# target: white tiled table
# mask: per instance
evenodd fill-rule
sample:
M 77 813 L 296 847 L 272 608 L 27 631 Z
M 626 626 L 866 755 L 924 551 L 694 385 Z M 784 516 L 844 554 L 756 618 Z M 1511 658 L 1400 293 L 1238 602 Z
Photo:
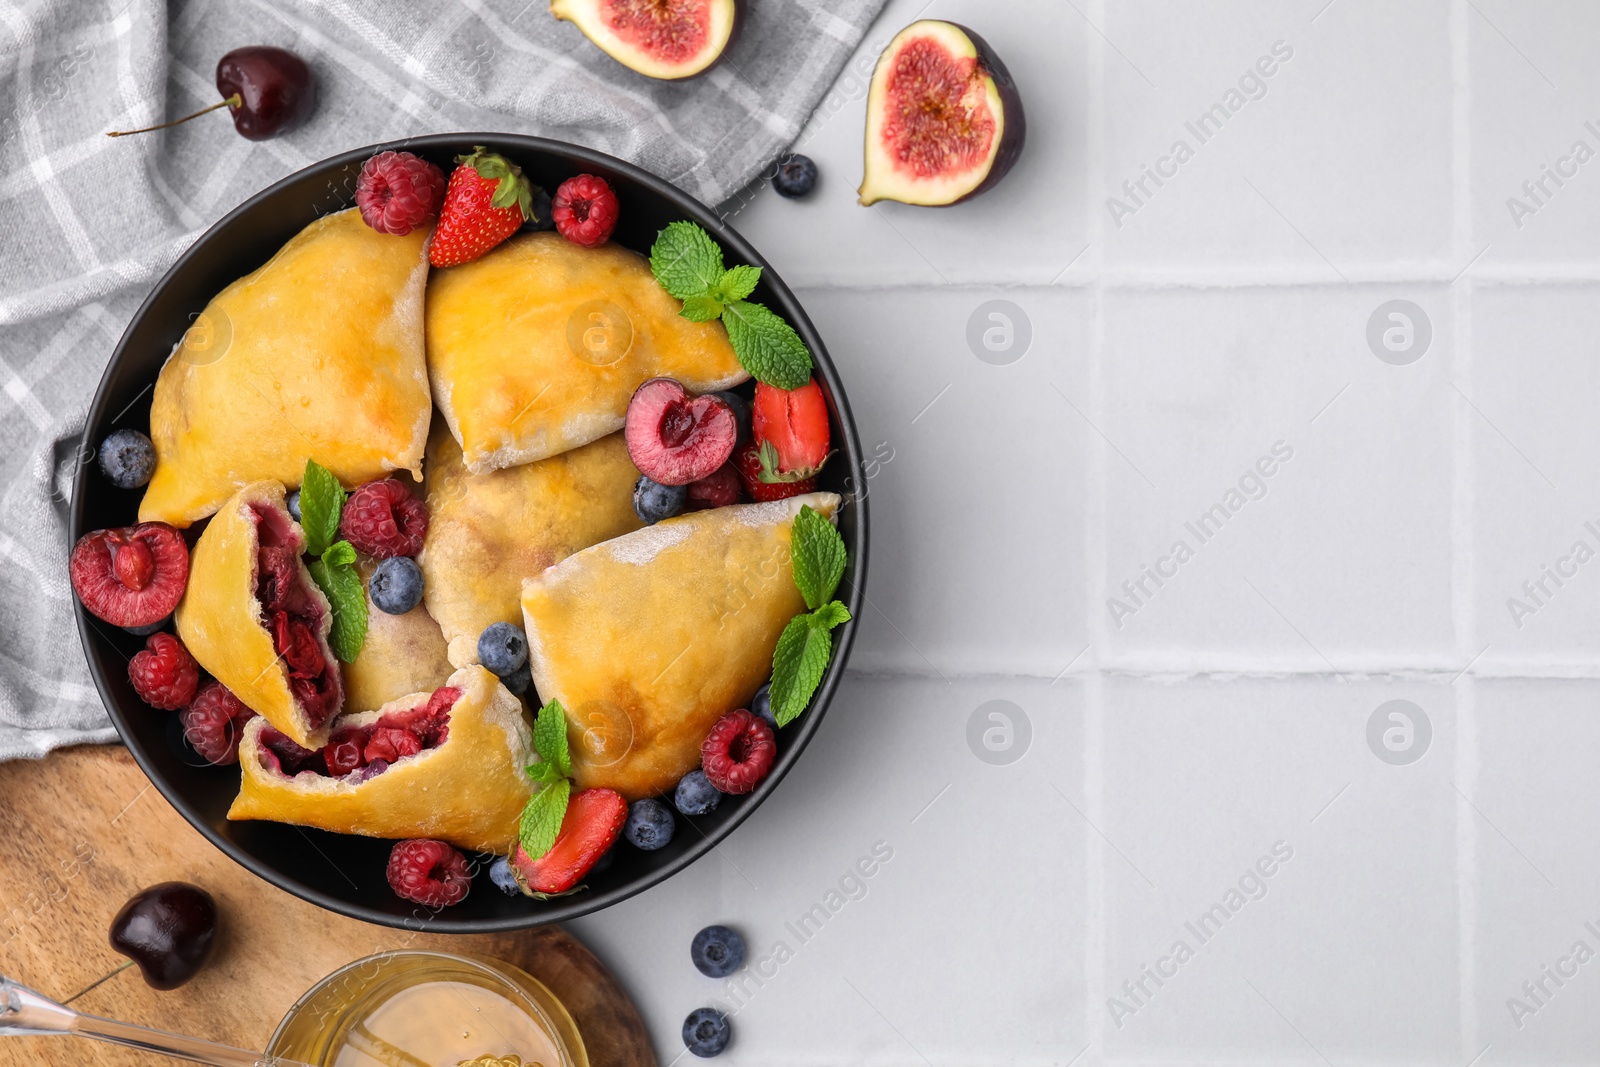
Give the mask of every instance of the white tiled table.
M 1600 692 L 1600 559 L 1560 564 L 1578 540 L 1600 553 L 1600 362 L 1600 157 L 1530 201 L 1523 189 L 1583 142 L 1600 153 L 1599 8 L 1572 0 L 1308 0 L 1175 5 L 1147 0 L 933 0 L 924 13 L 972 25 L 1002 54 L 1023 89 L 1031 134 L 1023 162 L 992 194 L 947 211 L 855 206 L 866 79 L 876 52 L 923 4 L 895 0 L 802 140 L 824 172 L 818 195 L 797 205 L 763 190 L 732 219 L 800 291 L 847 381 L 864 445 L 890 456 L 869 482 L 874 534 L 867 610 L 847 683 L 810 752 L 772 800 L 713 856 L 648 894 L 577 924 L 635 990 L 670 1060 L 682 1016 L 706 1002 L 737 1007 L 731 1065 L 1052 1063 L 1500 1064 L 1592 1061 L 1600 1025 Z M 715 920 L 743 928 L 761 974 L 736 991 L 697 976 L 686 955 L 692 931 Z M 990 700 L 1011 700 L 1032 723 L 1026 755 L 1004 766 L 981 761 L 967 742 L 969 717 Z M 1417 304 L 1432 328 L 1427 352 L 1405 366 L 1379 360 L 1367 343 L 1368 318 L 1396 298 Z M 1015 363 L 980 362 L 966 342 L 969 318 L 995 298 L 1023 309 L 1032 343 Z M 1432 728 L 1420 760 L 1387 763 L 1368 745 L 1368 718 L 1388 700 L 1412 701 Z M 1186 129 L 1277 45 L 1284 58 L 1204 144 Z M 1194 155 L 1119 218 L 1106 205 L 1182 138 Z M 1121 591 L 1183 538 L 1193 555 L 1134 603 Z M 1204 544 L 1185 527 L 1237 488 L 1239 506 Z M 1275 447 L 1292 452 L 1266 479 L 1248 475 Z M 1529 600 L 1547 565 L 1576 572 Z M 851 877 L 876 843 L 893 858 Z M 795 924 L 817 904 L 829 915 L 818 931 Z

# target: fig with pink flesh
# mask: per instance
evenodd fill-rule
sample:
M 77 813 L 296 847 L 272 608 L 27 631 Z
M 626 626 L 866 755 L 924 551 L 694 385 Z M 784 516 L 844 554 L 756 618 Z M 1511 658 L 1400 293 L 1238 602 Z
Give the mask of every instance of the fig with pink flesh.
M 868 95 L 864 174 L 858 201 L 865 206 L 887 199 L 915 205 L 947 206 L 981 193 L 999 182 L 1019 158 L 1025 141 L 1025 120 L 1020 96 L 1008 70 L 980 36 L 961 25 L 937 20 L 918 20 L 898 33 L 883 52 L 874 71 Z
M 719 59 L 736 34 L 740 20 L 740 0 L 551 0 L 550 11 L 556 18 L 573 23 L 596 45 L 623 65 L 643 75 L 666 80 L 687 78 L 705 71 Z
M 735 417 L 726 402 L 714 395 L 691 396 L 675 379 L 653 378 L 642 384 L 631 399 L 626 416 L 624 435 L 629 454 L 637 469 L 654 481 L 667 486 L 686 485 L 715 473 L 731 456 L 738 432 Z

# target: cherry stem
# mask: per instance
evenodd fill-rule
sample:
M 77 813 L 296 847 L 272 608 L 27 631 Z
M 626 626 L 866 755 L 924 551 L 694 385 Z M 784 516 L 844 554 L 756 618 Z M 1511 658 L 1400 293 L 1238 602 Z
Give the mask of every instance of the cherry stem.
M 236 92 L 224 100 L 209 106 L 182 118 L 158 125 L 129 131 L 111 131 L 106 134 L 110 137 L 118 137 L 155 131 L 175 126 L 223 107 L 237 108 L 243 105 L 241 94 Z

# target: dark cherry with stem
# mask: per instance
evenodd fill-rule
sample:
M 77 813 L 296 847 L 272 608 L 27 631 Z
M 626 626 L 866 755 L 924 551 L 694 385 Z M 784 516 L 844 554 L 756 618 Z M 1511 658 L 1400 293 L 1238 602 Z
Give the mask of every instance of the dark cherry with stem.
M 118 137 L 168 128 L 226 106 L 230 109 L 237 132 L 249 140 L 264 140 L 292 130 L 301 124 L 315 107 L 316 87 L 310 67 L 300 58 L 287 50 L 270 46 L 247 46 L 226 53 L 218 62 L 215 84 L 225 99 L 183 118 L 138 130 L 109 132 L 107 136 Z

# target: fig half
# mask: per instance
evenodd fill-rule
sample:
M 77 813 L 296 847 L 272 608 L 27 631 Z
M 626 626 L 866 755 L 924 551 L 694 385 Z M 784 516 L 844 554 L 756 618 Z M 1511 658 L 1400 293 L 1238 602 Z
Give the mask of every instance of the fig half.
M 868 96 L 864 177 L 858 194 L 862 206 L 885 200 L 928 206 L 946 206 L 969 198 L 999 183 L 1020 156 L 1025 140 L 1025 119 L 1020 96 L 1007 68 L 979 35 L 960 25 L 938 20 L 918 20 L 899 32 L 881 55 L 873 75 Z
M 630 69 L 649 77 L 668 80 L 687 78 L 699 74 L 715 63 L 732 40 L 737 27 L 739 0 L 551 0 L 550 11 L 556 18 L 572 22 L 597 46 Z

